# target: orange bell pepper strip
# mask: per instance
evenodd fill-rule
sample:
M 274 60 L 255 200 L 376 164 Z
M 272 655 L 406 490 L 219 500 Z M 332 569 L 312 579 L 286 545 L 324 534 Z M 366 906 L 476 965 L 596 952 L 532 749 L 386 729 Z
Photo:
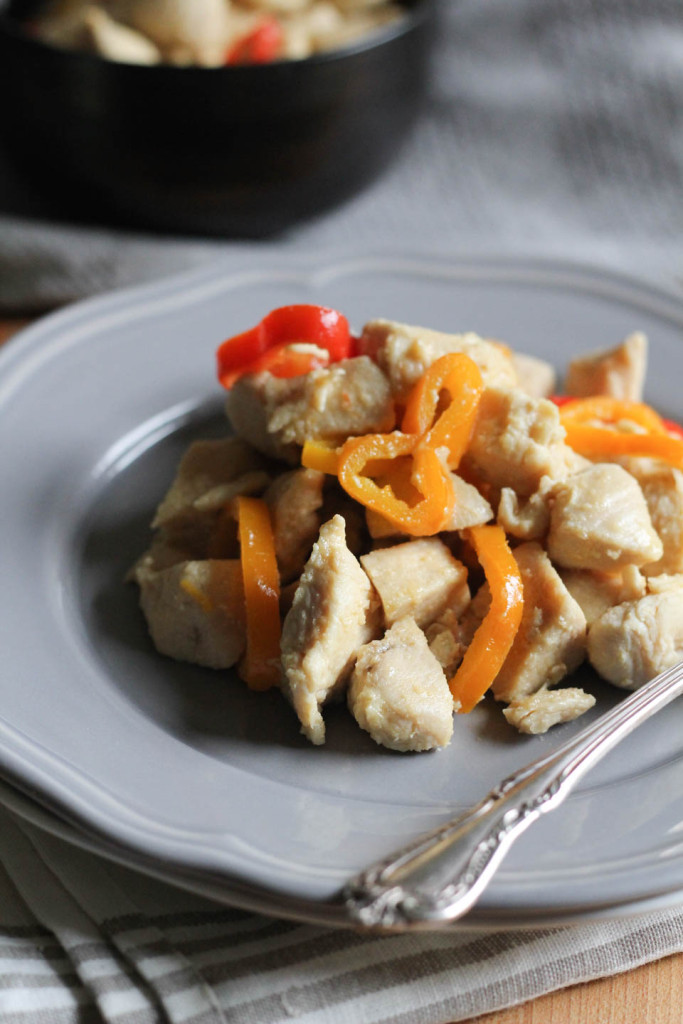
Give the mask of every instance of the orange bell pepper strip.
M 503 529 L 496 524 L 469 528 L 464 534 L 472 544 L 485 574 L 491 593 L 491 602 L 488 612 L 477 629 L 461 663 L 449 684 L 453 698 L 460 703 L 459 713 L 467 713 L 478 703 L 493 682 L 511 648 L 520 625 L 524 605 L 523 584 L 520 572 L 508 545 Z
M 311 439 L 304 442 L 301 457 L 301 463 L 303 467 L 320 471 L 329 475 L 337 476 L 339 467 L 339 448 L 323 440 L 317 439 Z
M 431 536 L 440 531 L 451 515 L 454 503 L 454 493 L 448 472 L 442 464 L 435 450 L 420 443 L 420 437 L 395 431 L 390 434 L 365 435 L 347 440 L 342 447 L 339 457 L 338 476 L 340 484 L 349 495 L 365 507 L 377 512 L 403 532 L 416 536 Z M 385 476 L 391 479 L 390 464 L 385 460 L 394 460 L 407 455 L 412 456 L 413 462 L 412 482 L 421 497 L 413 506 L 398 496 L 388 482 L 380 486 L 374 477 Z
M 246 648 L 244 656 L 238 667 L 238 673 L 251 690 L 265 690 L 278 685 L 280 677 L 280 641 L 281 627 L 279 610 L 280 588 L 272 528 L 268 508 L 263 499 L 241 496 L 236 499 L 246 617 Z
M 414 386 L 408 398 L 400 429 L 405 433 L 420 435 L 422 443 L 434 449 L 444 447 L 448 449 L 448 464 L 451 469 L 456 469 L 470 441 L 483 386 L 481 372 L 475 362 L 463 353 L 450 353 L 439 358 L 429 367 Z M 437 415 L 443 391 L 448 392 L 448 405 Z
M 566 432 L 566 443 L 579 453 L 589 458 L 617 456 L 643 456 L 659 459 L 677 468 L 683 468 L 683 437 L 672 430 L 665 420 L 654 410 L 644 403 L 623 401 L 605 396 L 598 396 L 584 399 L 572 399 L 560 404 L 560 418 Z M 642 431 L 619 430 L 619 424 L 624 422 L 636 424 Z

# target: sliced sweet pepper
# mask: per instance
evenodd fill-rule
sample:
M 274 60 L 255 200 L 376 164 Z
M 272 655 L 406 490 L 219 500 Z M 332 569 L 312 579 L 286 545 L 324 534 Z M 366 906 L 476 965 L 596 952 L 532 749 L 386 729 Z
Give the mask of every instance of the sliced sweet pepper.
M 396 431 L 390 434 L 367 435 L 347 440 L 339 453 L 338 477 L 341 485 L 352 498 L 381 515 L 403 532 L 416 536 L 431 536 L 440 531 L 451 515 L 454 503 L 454 492 L 448 472 L 441 462 L 435 450 L 421 443 L 418 436 Z M 391 462 L 404 456 L 411 456 L 413 461 L 411 481 L 421 498 L 414 504 L 410 504 L 397 495 L 391 484 Z M 380 486 L 376 478 L 385 477 L 389 481 Z
M 459 713 L 470 712 L 492 684 L 512 646 L 521 621 L 524 601 L 522 578 L 505 536 L 504 530 L 497 525 L 471 527 L 464 535 L 472 544 L 485 574 L 492 595 L 489 610 L 476 631 L 461 663 L 449 684 L 453 697 L 460 704 Z
M 617 456 L 645 456 L 662 460 L 675 467 L 683 468 L 683 437 L 678 433 L 653 409 L 645 403 L 623 401 L 605 396 L 597 396 L 584 399 L 573 399 L 560 404 L 560 418 L 566 432 L 566 443 L 579 453 L 589 458 Z M 640 427 L 639 431 L 618 428 L 621 423 L 632 423 Z
M 276 308 L 265 316 L 256 327 L 228 339 L 219 346 L 216 354 L 218 379 L 226 389 L 230 389 L 241 375 L 267 368 L 262 361 L 268 351 L 277 347 L 297 345 L 312 345 L 327 352 L 329 361 L 335 362 L 348 357 L 354 352 L 354 342 L 346 319 L 339 311 L 316 305 L 300 304 Z M 298 361 L 301 373 L 309 372 L 309 366 L 303 358 Z M 294 360 L 285 361 L 289 370 L 295 366 Z M 280 357 L 274 361 L 276 366 Z
M 254 690 L 265 690 L 278 685 L 280 677 L 280 641 L 281 627 L 279 609 L 280 587 L 270 515 L 266 503 L 260 498 L 240 496 L 236 501 L 246 616 L 246 648 L 244 656 L 238 667 L 239 676 Z
M 451 469 L 456 469 L 469 443 L 473 430 L 480 397 L 483 390 L 483 382 L 480 369 L 472 359 L 463 353 L 449 353 L 436 360 L 414 386 L 408 398 L 401 426 L 402 432 L 420 435 L 424 444 L 434 449 L 443 447 L 448 449 L 448 464 Z M 443 391 L 448 394 L 448 404 L 440 411 Z
M 320 439 L 310 439 L 305 442 L 302 449 L 301 462 L 303 467 L 320 471 L 329 475 L 337 476 L 339 468 L 339 447 Z
M 276 59 L 282 52 L 284 40 L 284 34 L 282 26 L 276 17 L 267 14 L 248 32 L 237 40 L 228 50 L 224 60 L 227 65 L 244 64 L 257 64 L 268 63 Z

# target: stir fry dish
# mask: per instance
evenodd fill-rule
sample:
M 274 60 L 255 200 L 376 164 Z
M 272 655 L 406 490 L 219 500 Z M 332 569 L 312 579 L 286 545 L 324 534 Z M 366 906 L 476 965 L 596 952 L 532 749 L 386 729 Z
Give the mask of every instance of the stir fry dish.
M 378 743 L 401 752 L 444 748 L 453 737 L 455 714 L 468 714 L 489 690 L 511 726 L 532 735 L 582 715 L 596 698 L 566 680 L 586 660 L 606 682 L 633 690 L 683 657 L 683 430 L 643 402 L 648 340 L 639 332 L 614 347 L 578 357 L 568 365 L 561 396 L 552 365 L 471 333 L 451 334 L 382 319 L 370 320 L 356 336 L 341 312 L 309 304 L 274 309 L 258 325 L 224 342 L 217 351 L 218 380 L 227 390 L 226 438 L 192 443 L 154 517 L 152 545 L 131 571 L 153 642 L 161 654 L 220 670 L 232 668 L 252 691 L 279 687 L 311 742 L 325 742 L 325 704 L 344 699 L 357 723 Z
M 104 58 L 125 63 L 192 65 L 208 67 L 242 64 L 261 64 L 281 60 L 302 59 L 317 53 L 342 48 L 401 17 L 400 5 L 389 0 L 53 0 L 30 25 L 35 34 L 52 45 L 94 53 Z

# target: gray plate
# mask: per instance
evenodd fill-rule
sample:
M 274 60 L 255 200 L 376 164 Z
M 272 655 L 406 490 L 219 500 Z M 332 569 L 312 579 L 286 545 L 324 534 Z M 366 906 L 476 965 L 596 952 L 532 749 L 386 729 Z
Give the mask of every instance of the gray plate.
M 672 418 L 681 410 L 683 301 L 673 294 L 602 271 L 554 263 L 369 258 L 300 265 L 290 259 L 261 270 L 234 274 L 221 267 L 77 305 L 32 327 L 0 354 L 0 410 L 2 558 L 4 585 L 0 594 L 0 772 L 53 811 L 110 845 L 178 876 L 207 880 L 228 898 L 245 886 L 256 892 L 263 911 L 293 904 L 317 918 L 340 922 L 333 898 L 349 874 L 479 799 L 502 775 L 553 748 L 581 724 L 568 725 L 539 738 L 521 738 L 506 726 L 498 709 L 487 701 L 457 723 L 451 748 L 430 755 L 399 755 L 377 748 L 340 706 L 328 712 L 328 743 L 317 750 L 301 738 L 292 712 L 278 694 L 250 694 L 231 674 L 205 671 L 160 657 L 151 648 L 132 587 L 122 584 L 125 571 L 149 540 L 147 523 L 188 440 L 224 431 L 221 393 L 213 378 L 215 347 L 224 337 L 253 324 L 271 307 L 310 300 L 342 308 L 356 326 L 377 315 L 445 329 L 476 330 L 563 365 L 572 353 L 615 343 L 634 328 L 648 332 L 653 347 L 647 399 Z M 676 704 L 615 750 L 557 814 L 548 816 L 520 840 L 470 920 L 510 926 L 619 913 L 680 902 L 683 892 L 683 704 Z M 579 682 L 598 694 L 598 709 L 605 709 L 621 696 L 585 671 Z

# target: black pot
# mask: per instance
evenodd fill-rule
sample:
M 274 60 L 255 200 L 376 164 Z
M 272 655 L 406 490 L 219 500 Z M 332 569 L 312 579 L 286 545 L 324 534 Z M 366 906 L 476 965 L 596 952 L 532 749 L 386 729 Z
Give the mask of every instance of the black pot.
M 0 0 L 0 85 L 4 99 L 0 116 L 8 153 L 45 186 L 76 205 L 89 203 L 124 223 L 180 232 L 251 237 L 269 235 L 351 196 L 386 167 L 417 115 L 425 90 L 436 0 L 405 0 L 405 17 L 351 48 L 298 61 L 219 68 L 126 65 L 46 45 L 25 32 L 21 20 L 36 6 L 24 0 Z

